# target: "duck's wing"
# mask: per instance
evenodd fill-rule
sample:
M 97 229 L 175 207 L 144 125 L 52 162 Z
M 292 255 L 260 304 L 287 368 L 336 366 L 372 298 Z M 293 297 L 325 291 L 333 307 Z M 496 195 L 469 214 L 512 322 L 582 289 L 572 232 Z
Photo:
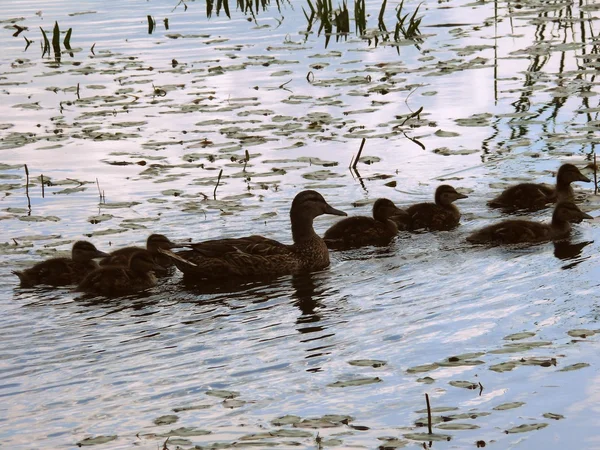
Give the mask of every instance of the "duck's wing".
M 523 220 L 509 220 L 496 224 L 485 227 L 474 233 L 467 238 L 468 241 L 474 243 L 510 244 L 525 243 L 535 243 L 550 239 L 550 229 L 547 225 L 540 223 Z
M 29 287 L 41 284 L 56 286 L 64 286 L 73 283 L 72 279 L 73 271 L 71 258 L 53 258 L 36 264 L 32 267 L 23 271 L 13 271 L 20 279 L 22 287 Z
M 131 281 L 129 272 L 125 267 L 117 266 L 105 266 L 89 273 L 79 284 L 77 288 L 78 291 L 94 293 L 108 293 L 114 291 L 116 286 L 121 286 L 127 284 Z
M 106 257 L 101 260 L 100 263 L 101 266 L 118 265 L 127 266 L 129 262 L 129 258 L 135 253 L 141 251 L 148 251 L 141 247 L 134 247 L 127 247 L 113 251 Z
M 489 207 L 508 209 L 523 209 L 532 210 L 541 209 L 545 207 L 547 203 L 555 201 L 556 197 L 555 190 L 550 186 L 542 184 L 530 183 L 522 183 L 510 187 L 505 190 L 497 197 L 487 203 Z
M 240 238 L 222 239 L 201 242 L 188 245 L 193 251 L 204 257 L 217 257 L 231 253 L 241 253 L 261 255 L 286 254 L 291 250 L 289 246 L 278 241 L 257 235 Z M 177 254 L 188 254 L 185 250 Z

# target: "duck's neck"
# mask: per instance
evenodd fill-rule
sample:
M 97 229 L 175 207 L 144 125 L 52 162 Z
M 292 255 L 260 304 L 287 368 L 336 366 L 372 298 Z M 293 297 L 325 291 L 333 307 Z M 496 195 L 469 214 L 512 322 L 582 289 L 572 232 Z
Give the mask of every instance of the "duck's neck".
M 290 213 L 291 221 L 291 226 L 293 239 L 294 243 L 297 243 L 309 240 L 317 236 L 314 230 L 313 225 L 313 218 L 309 216 L 305 216 L 292 212 Z
M 567 200 L 572 201 L 574 197 L 574 192 L 571 184 L 562 180 L 558 180 L 556 186 L 555 190 L 557 201 L 565 201 Z
M 570 222 L 553 217 L 551 223 L 551 228 L 558 234 L 566 234 L 570 233 L 572 227 L 571 226 Z

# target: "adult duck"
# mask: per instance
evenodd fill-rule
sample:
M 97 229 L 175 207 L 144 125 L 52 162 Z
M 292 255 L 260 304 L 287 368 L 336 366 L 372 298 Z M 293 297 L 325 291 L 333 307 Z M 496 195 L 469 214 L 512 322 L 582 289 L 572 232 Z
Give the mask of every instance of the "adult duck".
M 557 203 L 554 209 L 551 222 L 548 224 L 524 220 L 505 220 L 499 223 L 487 226 L 473 233 L 467 237 L 467 241 L 472 243 L 487 244 L 497 244 L 538 243 L 565 239 L 569 237 L 572 228 L 570 223 L 578 223 L 585 219 L 592 219 L 593 217 L 583 212 L 572 202 L 565 201 Z
M 523 183 L 512 186 L 504 190 L 499 196 L 488 202 L 488 206 L 496 208 L 501 208 L 507 211 L 523 209 L 532 211 L 545 208 L 548 204 L 563 201 L 574 201 L 574 194 L 571 183 L 578 181 L 585 182 L 590 182 L 590 179 L 583 175 L 577 167 L 572 164 L 563 164 L 559 169 L 557 173 L 555 187 L 538 183 Z
M 372 211 L 373 217 L 361 216 L 354 216 L 343 219 L 335 224 L 326 231 L 324 235 L 324 240 L 328 248 L 335 249 L 353 248 L 370 245 L 386 245 L 399 233 L 398 224 L 390 218 L 395 217 L 404 217 L 408 214 L 396 206 L 391 200 L 384 198 L 379 198 L 373 205 Z
M 52 258 L 36 264 L 32 267 L 21 271 L 15 271 L 11 272 L 19 277 L 21 287 L 30 287 L 41 284 L 55 286 L 62 286 L 79 283 L 87 274 L 98 268 L 98 264 L 93 259 L 109 256 L 108 254 L 99 250 L 91 243 L 87 241 L 78 241 L 72 246 L 71 257 L 64 257 Z
M 411 231 L 422 229 L 434 231 L 445 231 L 453 229 L 459 224 L 461 215 L 460 212 L 453 202 L 459 199 L 469 198 L 468 196 L 457 192 L 451 185 L 440 185 L 435 192 L 434 203 L 419 203 L 406 208 L 406 216 L 395 216 L 394 219 L 399 226 Z
M 118 265 L 101 267 L 88 274 L 77 287 L 78 291 L 94 294 L 98 294 L 110 297 L 129 294 L 150 288 L 156 285 L 157 281 L 153 271 L 156 267 L 155 259 L 146 251 L 140 251 L 132 254 L 128 262 L 128 266 L 122 266 Z
M 293 244 L 289 245 L 260 236 L 252 236 L 236 239 L 223 239 L 198 243 L 190 245 L 191 249 L 175 253 L 160 248 L 159 252 L 171 256 L 176 266 L 181 270 L 188 281 L 228 279 L 239 277 L 268 277 L 314 271 L 326 268 L 329 264 L 329 252 L 323 239 L 316 234 L 313 227 L 313 220 L 320 215 L 327 214 L 345 216 L 345 213 L 334 208 L 327 203 L 321 194 L 313 190 L 305 190 L 296 195 L 292 203 L 290 214 Z

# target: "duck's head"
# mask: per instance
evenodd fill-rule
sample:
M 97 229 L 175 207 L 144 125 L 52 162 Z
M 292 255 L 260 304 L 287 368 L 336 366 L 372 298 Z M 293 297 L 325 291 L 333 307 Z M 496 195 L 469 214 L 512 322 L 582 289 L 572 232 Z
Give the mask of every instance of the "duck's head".
M 300 217 L 304 217 L 312 219 L 324 214 L 328 214 L 342 216 L 347 216 L 347 213 L 334 208 L 327 203 L 321 194 L 313 190 L 306 190 L 297 194 L 292 203 L 290 214 L 291 218 Z
M 133 254 L 129 261 L 129 266 L 131 270 L 137 273 L 146 273 L 158 269 L 157 265 L 151 255 L 147 251 L 141 252 L 141 251 Z
M 441 185 L 436 189 L 435 196 L 435 203 L 439 205 L 449 205 L 455 201 L 461 199 L 468 198 L 468 196 L 460 193 L 455 190 L 452 186 L 448 185 Z
M 578 206 L 572 202 L 568 201 L 564 201 L 556 204 L 553 214 L 552 218 L 553 222 L 556 221 L 561 222 L 580 223 L 584 219 L 593 219 L 593 217 L 587 214 L 580 210 Z
M 567 163 L 562 165 L 559 169 L 557 175 L 557 184 L 565 184 L 567 185 L 573 182 L 579 181 L 584 182 L 590 182 L 591 180 L 581 173 L 579 169 L 575 165 Z
M 87 241 L 78 241 L 74 243 L 72 250 L 72 258 L 74 261 L 81 262 L 89 261 L 96 258 L 106 257 L 109 256 L 108 254 L 99 250 L 91 243 Z
M 374 203 L 373 208 L 373 218 L 379 222 L 383 222 L 387 221 L 390 217 L 395 216 L 400 216 L 408 214 L 403 210 L 397 207 L 391 200 L 384 198 L 380 198 Z
M 165 236 L 161 234 L 153 234 L 148 237 L 146 246 L 149 251 L 153 253 L 157 252 L 158 248 L 169 249 L 177 247 L 177 245 L 171 241 Z

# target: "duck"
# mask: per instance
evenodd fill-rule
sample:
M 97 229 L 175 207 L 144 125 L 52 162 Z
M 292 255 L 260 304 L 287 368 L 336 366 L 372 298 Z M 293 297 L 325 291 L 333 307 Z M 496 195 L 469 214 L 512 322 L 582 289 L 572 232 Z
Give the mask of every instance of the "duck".
M 556 185 L 553 187 L 545 184 L 535 183 L 523 183 L 512 186 L 506 189 L 498 196 L 486 204 L 493 208 L 500 208 L 507 211 L 516 210 L 525 210 L 534 211 L 546 208 L 548 204 L 563 201 L 574 201 L 574 194 L 571 183 L 576 181 L 587 182 L 592 181 L 581 173 L 575 165 L 567 163 L 560 166 L 556 178 Z
M 21 271 L 11 271 L 20 278 L 20 287 L 32 287 L 38 285 L 65 286 L 79 283 L 86 275 L 99 267 L 94 259 L 108 256 L 108 254 L 99 250 L 91 243 L 87 241 L 78 241 L 72 246 L 71 257 L 62 257 L 52 258 L 36 264 L 32 267 Z
M 155 261 L 158 269 L 154 271 L 163 274 L 168 273 L 168 268 L 174 265 L 170 258 L 158 252 L 158 248 L 171 249 L 180 245 L 171 241 L 165 236 L 161 234 L 152 234 L 147 238 L 146 245 L 146 249 L 136 246 L 132 246 L 119 249 L 112 252 L 105 258 L 100 261 L 100 266 L 110 266 L 115 265 L 128 266 L 130 258 L 135 253 L 140 252 L 147 252 Z M 159 266 L 162 270 L 158 270 Z
M 90 273 L 81 281 L 77 287 L 77 291 L 93 294 L 98 294 L 110 297 L 129 294 L 141 291 L 156 286 L 157 279 L 153 272 L 157 266 L 154 258 L 146 251 L 142 249 L 142 251 L 134 252 L 129 259 L 127 268 L 121 265 L 106 265 L 98 268 Z
M 563 201 L 556 204 L 553 213 L 551 222 L 548 224 L 525 220 L 505 220 L 499 223 L 487 226 L 469 235 L 466 239 L 469 243 L 484 244 L 493 244 L 497 245 L 506 244 L 533 243 L 538 243 L 561 240 L 568 238 L 572 228 L 571 223 L 579 223 L 584 219 L 592 219 L 593 217 L 581 211 L 575 203 L 568 201 Z
M 321 194 L 313 190 L 304 190 L 296 195 L 291 205 L 290 216 L 293 244 L 289 245 L 259 235 L 255 235 L 234 239 L 221 239 L 190 244 L 190 249 L 174 253 L 169 250 L 159 249 L 160 253 L 169 255 L 179 270 L 183 272 L 185 281 L 192 282 L 203 280 L 222 280 L 236 278 L 261 277 L 274 277 L 291 274 L 310 272 L 323 269 L 329 266 L 330 262 L 328 249 L 323 239 L 316 234 L 313 227 L 313 219 L 324 214 L 347 216 L 345 212 L 336 209 L 327 203 Z
M 399 227 L 411 231 L 422 229 L 426 229 L 432 231 L 448 231 L 458 226 L 461 216 L 460 212 L 453 202 L 459 199 L 465 199 L 469 196 L 457 192 L 454 187 L 447 185 L 439 185 L 436 190 L 434 199 L 436 203 L 421 203 L 413 205 L 405 209 L 407 215 L 400 215 L 392 217 Z
M 343 219 L 332 226 L 324 233 L 324 240 L 328 248 L 333 249 L 355 248 L 370 245 L 387 245 L 399 232 L 398 224 L 393 220 L 390 219 L 394 216 L 398 216 L 402 217 L 407 216 L 406 212 L 399 208 L 390 200 L 386 198 L 380 198 L 375 201 L 372 210 L 373 217 L 361 216 L 354 216 Z

